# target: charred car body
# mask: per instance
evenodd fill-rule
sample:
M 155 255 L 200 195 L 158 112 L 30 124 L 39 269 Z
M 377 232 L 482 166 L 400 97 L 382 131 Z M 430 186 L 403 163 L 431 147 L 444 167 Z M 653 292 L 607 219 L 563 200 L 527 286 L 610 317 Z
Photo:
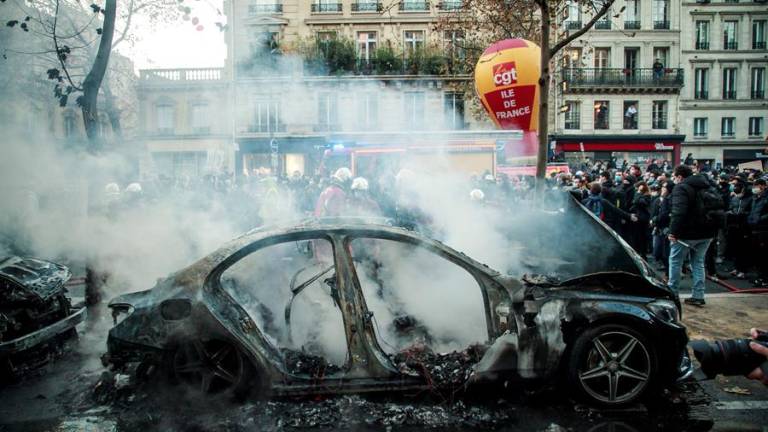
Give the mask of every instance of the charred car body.
M 246 234 L 203 259 L 161 281 L 150 290 L 125 295 L 110 301 L 117 325 L 110 331 L 104 362 L 120 369 L 131 363 L 165 369 L 173 379 L 201 392 L 253 392 L 275 396 L 427 389 L 443 386 L 464 388 L 506 382 L 521 382 L 536 385 L 567 382 L 579 398 L 596 404 L 619 405 L 633 402 L 659 388 L 691 374 L 686 331 L 679 321 L 679 301 L 628 246 L 576 202 L 566 198 L 561 211 L 548 212 L 549 224 L 580 218 L 600 243 L 600 251 L 610 256 L 610 269 L 595 261 L 576 269 L 582 276 L 560 281 L 545 277 L 514 278 L 502 274 L 441 243 L 400 228 L 339 219 L 307 222 L 290 228 L 266 228 Z
M 0 381 L 8 382 L 17 379 L 26 371 L 44 364 L 59 352 L 63 341 L 76 336 L 75 326 L 85 319 L 85 309 L 82 304 L 73 306 L 66 294 L 65 284 L 71 277 L 70 271 L 61 265 L 37 259 L 13 256 L 0 258 Z

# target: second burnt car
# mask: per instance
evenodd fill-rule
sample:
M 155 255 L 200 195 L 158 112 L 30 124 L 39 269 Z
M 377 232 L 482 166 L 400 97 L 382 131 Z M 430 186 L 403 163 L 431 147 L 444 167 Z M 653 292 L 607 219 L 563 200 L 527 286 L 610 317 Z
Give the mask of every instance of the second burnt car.
M 84 320 L 85 316 L 84 304 L 72 304 L 65 285 L 72 275 L 66 266 L 34 258 L 14 256 L 0 257 L 0 384 L 15 381 L 28 371 L 44 364 L 60 353 L 63 342 L 77 336 L 75 326 Z
M 289 227 L 265 228 L 246 234 L 199 261 L 161 281 L 150 290 L 123 295 L 110 301 L 117 325 L 109 333 L 104 363 L 118 369 L 138 362 L 141 371 L 164 370 L 172 380 L 196 392 L 283 396 L 386 391 L 414 391 L 444 387 L 454 389 L 498 383 L 523 383 L 509 388 L 554 385 L 573 390 L 576 396 L 591 403 L 614 406 L 633 402 L 691 373 L 685 328 L 679 321 L 679 301 L 627 245 L 575 201 L 566 198 L 561 211 L 549 212 L 538 221 L 555 225 L 579 220 L 581 233 L 593 239 L 611 263 L 607 269 L 597 255 L 577 266 L 568 254 L 557 262 L 581 275 L 560 281 L 545 277 L 514 278 L 501 273 L 437 241 L 408 230 L 351 219 L 316 220 Z M 563 253 L 550 246 L 549 253 Z

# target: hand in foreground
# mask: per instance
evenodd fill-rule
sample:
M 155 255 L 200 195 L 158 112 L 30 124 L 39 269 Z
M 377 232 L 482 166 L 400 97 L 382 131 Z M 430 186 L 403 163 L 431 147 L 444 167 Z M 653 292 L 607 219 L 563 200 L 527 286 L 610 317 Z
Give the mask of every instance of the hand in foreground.
M 756 380 L 761 381 L 763 384 L 768 385 L 768 377 L 759 366 L 750 373 L 746 377 Z M 768 347 L 763 346 L 754 342 L 750 342 L 750 348 L 757 353 L 762 355 L 766 357 L 766 361 L 768 361 Z M 755 327 L 750 330 L 751 337 L 756 339 L 758 336 L 758 331 Z

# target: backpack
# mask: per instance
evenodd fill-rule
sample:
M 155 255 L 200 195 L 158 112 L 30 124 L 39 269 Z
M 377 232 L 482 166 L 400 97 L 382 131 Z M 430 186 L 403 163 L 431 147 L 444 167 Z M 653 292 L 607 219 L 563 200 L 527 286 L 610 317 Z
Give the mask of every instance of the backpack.
M 602 199 L 590 199 L 588 198 L 584 200 L 585 206 L 594 214 L 600 219 L 603 220 L 604 218 L 604 213 L 603 208 Z
M 695 199 L 697 216 L 699 217 L 703 225 L 709 228 L 719 228 L 724 227 L 726 219 L 725 204 L 720 192 L 715 186 L 711 186 L 705 189 L 700 189 L 695 192 Z

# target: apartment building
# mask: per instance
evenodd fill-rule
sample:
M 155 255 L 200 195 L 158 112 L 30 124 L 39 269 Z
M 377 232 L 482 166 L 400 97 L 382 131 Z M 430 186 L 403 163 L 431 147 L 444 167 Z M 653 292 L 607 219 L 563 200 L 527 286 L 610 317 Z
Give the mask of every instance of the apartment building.
M 679 160 L 683 140 L 678 113 L 681 92 L 686 80 L 679 49 L 681 29 L 680 0 L 617 0 L 611 11 L 595 24 L 594 28 L 561 52 L 556 65 L 556 89 L 553 93 L 555 112 L 551 140 L 555 157 L 573 161 L 588 158 L 595 160 L 607 160 L 613 157 L 631 162 L 652 159 Z M 579 29 L 593 17 L 577 3 L 572 3 L 562 21 L 560 38 Z
M 482 127 L 468 114 L 466 92 L 472 90 L 471 71 L 462 63 L 463 55 L 455 43 L 461 32 L 436 32 L 435 25 L 442 15 L 460 7 L 462 2 L 439 2 L 410 0 L 387 2 L 368 1 L 232 0 L 224 4 L 229 23 L 226 32 L 228 54 L 225 68 L 198 70 L 142 70 L 140 88 L 147 146 L 152 154 L 157 172 L 197 175 L 214 170 L 250 175 L 257 171 L 313 173 L 323 162 L 328 149 L 361 145 L 400 145 L 411 130 L 421 137 Z M 461 152 L 472 153 L 472 148 L 463 148 Z
M 680 118 L 681 132 L 686 135 L 686 150 L 697 158 L 730 165 L 759 159 L 768 160 L 766 136 L 766 118 L 768 114 L 768 99 L 766 95 L 766 81 L 768 65 L 768 54 L 766 34 L 768 19 L 768 2 L 748 0 L 701 0 L 682 2 L 681 62 L 687 81 L 680 99 Z

